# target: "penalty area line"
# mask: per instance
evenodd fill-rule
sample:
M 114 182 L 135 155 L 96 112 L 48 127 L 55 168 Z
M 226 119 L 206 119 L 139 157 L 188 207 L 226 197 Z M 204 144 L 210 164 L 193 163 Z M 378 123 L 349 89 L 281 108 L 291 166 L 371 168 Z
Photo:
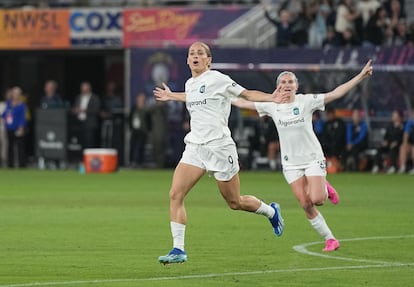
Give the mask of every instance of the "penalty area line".
M 120 279 L 107 279 L 85 280 L 46 282 L 39 282 L 16 284 L 0 285 L 0 287 L 25 287 L 48 286 L 82 285 L 91 284 L 119 283 L 130 282 L 160 281 L 191 279 L 216 278 L 231 276 L 239 276 L 258 275 L 278 273 L 310 272 L 319 271 L 338 270 L 367 269 L 374 268 L 405 267 L 414 266 L 414 263 L 389 263 L 380 265 L 376 264 L 365 265 L 345 266 L 337 266 L 314 268 L 304 268 L 282 269 L 241 272 L 218 273 L 204 274 L 189 275 L 165 277 L 159 277 Z

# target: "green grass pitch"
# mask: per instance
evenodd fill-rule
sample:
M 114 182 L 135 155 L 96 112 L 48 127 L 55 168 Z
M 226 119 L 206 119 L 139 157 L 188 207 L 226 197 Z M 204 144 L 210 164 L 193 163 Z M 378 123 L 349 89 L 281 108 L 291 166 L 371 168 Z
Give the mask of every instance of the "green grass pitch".
M 338 207 L 328 203 L 319 208 L 342 246 L 338 251 L 328 254 L 322 253 L 323 241 L 310 226 L 303 212 L 280 173 L 262 172 L 240 172 L 242 194 L 253 194 L 267 202 L 276 201 L 280 203 L 286 226 L 283 236 L 279 238 L 274 236 L 268 220 L 261 216 L 228 209 L 213 180 L 206 175 L 190 193 L 186 201 L 188 220 L 186 239 L 188 263 L 164 266 L 157 263 L 157 257 L 168 252 L 172 244 L 169 226 L 168 192 L 173 171 L 142 171 L 122 170 L 113 174 L 79 174 L 73 171 L 0 170 L 0 287 L 61 286 L 87 287 L 92 286 L 106 287 L 147 286 L 155 287 L 254 286 L 414 286 L 414 176 L 404 175 L 339 174 L 327 176 L 341 196 Z M 300 254 L 293 246 L 306 251 Z

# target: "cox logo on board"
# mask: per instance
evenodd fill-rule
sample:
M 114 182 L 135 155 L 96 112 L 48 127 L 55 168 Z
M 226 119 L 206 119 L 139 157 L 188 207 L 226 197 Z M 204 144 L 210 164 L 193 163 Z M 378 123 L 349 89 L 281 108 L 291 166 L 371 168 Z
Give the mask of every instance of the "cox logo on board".
M 71 39 L 71 46 L 122 46 L 122 10 L 117 8 L 109 9 L 102 8 L 104 9 L 72 9 L 69 20 Z

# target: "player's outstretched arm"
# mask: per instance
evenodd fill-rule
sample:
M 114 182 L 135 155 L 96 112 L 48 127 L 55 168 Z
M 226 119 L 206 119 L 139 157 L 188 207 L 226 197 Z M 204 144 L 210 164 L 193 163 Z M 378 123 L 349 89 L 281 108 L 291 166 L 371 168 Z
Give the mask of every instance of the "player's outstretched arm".
M 240 95 L 240 97 L 246 100 L 256 102 L 269 102 L 282 103 L 286 102 L 289 98 L 289 95 L 286 93 L 282 93 L 280 89 L 281 88 L 276 88 L 274 92 L 270 94 L 255 90 L 244 90 Z
M 233 98 L 231 99 L 231 103 L 232 105 L 242 109 L 256 110 L 254 102 L 249 101 L 239 97 L 235 98 Z
M 238 96 L 248 101 L 255 102 L 271 102 L 272 100 L 272 95 L 270 94 L 255 90 L 248 90 L 246 89 L 242 91 L 242 93 Z
M 161 101 L 168 101 L 170 100 L 186 102 L 186 95 L 185 93 L 173 92 L 170 89 L 165 83 L 162 83 L 164 89 L 157 87 L 153 92 L 156 99 L 156 100 Z
M 358 75 L 354 76 L 352 79 L 345 83 L 339 86 L 330 92 L 326 93 L 325 96 L 324 103 L 326 104 L 342 97 L 343 96 L 362 81 L 364 79 L 372 75 L 373 71 L 372 62 L 371 58 L 363 68 Z

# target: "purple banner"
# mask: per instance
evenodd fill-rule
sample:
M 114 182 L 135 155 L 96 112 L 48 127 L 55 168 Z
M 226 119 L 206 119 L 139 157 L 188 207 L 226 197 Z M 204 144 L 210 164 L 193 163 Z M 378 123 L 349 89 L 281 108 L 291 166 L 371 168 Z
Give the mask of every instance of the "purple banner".
M 285 49 L 258 50 L 246 49 L 223 49 L 213 48 L 213 68 L 230 74 L 234 79 L 247 88 L 263 89 L 270 90 L 273 86 L 274 78 L 276 73 L 283 69 L 288 69 L 292 67 L 296 70 L 314 70 L 321 71 L 326 64 L 328 70 L 352 70 L 359 69 L 370 58 L 374 60 L 374 70 L 379 71 L 413 71 L 414 61 L 414 47 L 395 47 L 394 48 L 368 49 L 364 48 L 346 49 L 313 50 Z M 152 89 L 162 81 L 166 81 L 170 86 L 172 90 L 182 91 L 186 80 L 191 76 L 186 63 L 187 49 L 167 49 L 163 50 L 147 49 L 133 49 L 131 53 L 131 84 L 130 89 L 132 100 L 140 92 L 146 93 L 147 97 L 152 98 Z M 245 73 L 250 71 L 267 71 L 271 73 Z

